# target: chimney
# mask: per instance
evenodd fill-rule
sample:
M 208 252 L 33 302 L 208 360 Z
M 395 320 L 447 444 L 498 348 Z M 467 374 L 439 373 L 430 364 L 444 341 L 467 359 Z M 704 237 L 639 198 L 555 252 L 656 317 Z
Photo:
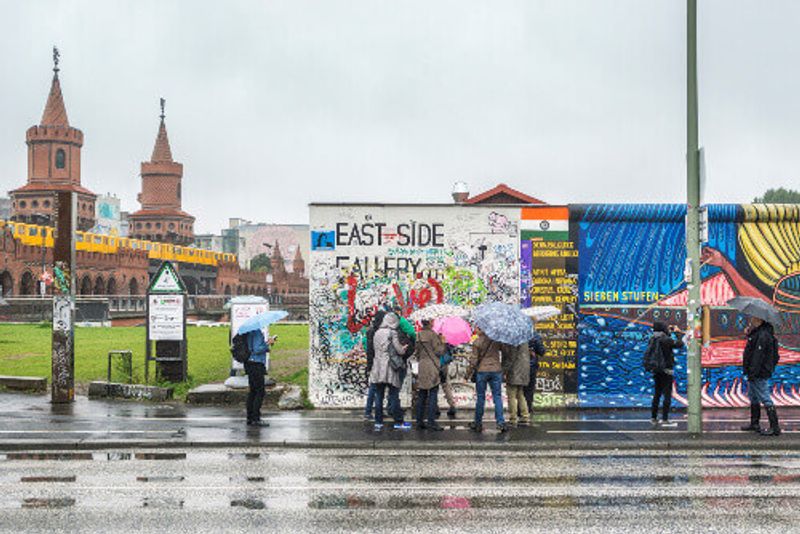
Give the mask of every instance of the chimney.
M 468 187 L 466 183 L 462 181 L 459 181 L 454 183 L 452 194 L 453 201 L 457 204 L 463 204 L 469 197 L 469 192 Z

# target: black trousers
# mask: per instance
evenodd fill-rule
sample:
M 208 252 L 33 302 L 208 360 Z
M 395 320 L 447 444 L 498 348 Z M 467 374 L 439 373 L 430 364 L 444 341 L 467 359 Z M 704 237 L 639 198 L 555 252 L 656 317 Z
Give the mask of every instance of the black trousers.
M 651 410 L 652 419 L 657 419 L 660 399 L 663 395 L 662 420 L 668 420 L 672 397 L 673 380 L 673 376 L 662 372 L 658 372 L 654 374 L 655 387 Z
M 247 417 L 247 422 L 255 422 L 261 420 L 261 407 L 265 394 L 265 377 L 266 369 L 265 364 L 251 361 L 247 361 L 244 365 L 248 378 L 249 390 L 246 403 Z
M 534 395 L 536 387 L 536 382 L 537 368 L 531 368 L 530 373 L 530 380 L 528 385 L 523 387 L 523 394 L 528 408 L 528 412 L 531 414 L 533 413 Z
M 419 389 L 417 393 L 416 412 L 416 416 L 417 424 L 420 425 L 424 424 L 426 415 L 427 417 L 427 424 L 433 427 L 436 423 L 436 414 L 438 407 L 438 386 L 437 386 L 428 390 Z

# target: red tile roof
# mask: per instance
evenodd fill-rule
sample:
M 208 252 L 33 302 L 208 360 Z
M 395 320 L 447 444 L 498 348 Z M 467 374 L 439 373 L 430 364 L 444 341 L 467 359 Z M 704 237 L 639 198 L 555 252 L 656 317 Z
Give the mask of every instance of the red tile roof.
M 23 192 L 35 192 L 58 191 L 74 191 L 78 193 L 94 196 L 96 196 L 96 194 L 85 188 L 79 185 L 60 183 L 37 183 L 29 183 L 11 191 L 12 193 Z
M 58 76 L 54 75 L 52 82 L 50 91 L 40 124 L 46 126 L 69 126 L 67 114 L 64 103 Z
M 503 183 L 501 183 L 489 190 L 467 199 L 464 204 L 472 204 L 491 203 L 491 198 L 497 196 L 502 196 L 513 197 L 514 203 L 525 204 L 547 204 L 544 202 L 534 197 L 525 194 Z M 500 202 L 503 203 L 510 203 L 508 202 Z
M 130 217 L 138 217 L 159 216 L 157 217 L 170 216 L 188 218 L 194 220 L 194 217 L 187 213 L 181 210 L 167 209 L 158 209 L 146 210 L 142 209 L 130 214 L 129 218 Z
M 162 118 L 151 158 L 151 162 L 173 162 L 170 146 L 164 121 Z

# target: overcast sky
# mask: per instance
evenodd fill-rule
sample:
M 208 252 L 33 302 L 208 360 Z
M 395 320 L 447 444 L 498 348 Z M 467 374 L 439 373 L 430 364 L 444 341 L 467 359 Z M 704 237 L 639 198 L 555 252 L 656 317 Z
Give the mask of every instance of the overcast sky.
M 140 162 L 150 157 L 158 126 L 158 97 L 167 98 L 167 125 L 174 158 L 184 164 L 184 208 L 197 217 L 197 232 L 218 232 L 231 216 L 266 222 L 307 222 L 307 202 L 449 202 L 453 181 L 465 180 L 474 194 L 501 181 L 551 203 L 606 202 L 680 202 L 685 192 L 685 2 L 678 0 L 381 1 L 377 0 L 196 1 L 1 1 L 0 29 L 0 178 L 4 191 L 24 184 L 26 174 L 25 130 L 40 120 L 52 76 L 51 47 L 56 43 L 62 52 L 61 79 L 70 123 L 84 132 L 83 184 L 97 193 L 116 192 L 126 210 L 136 210 Z M 800 1 L 699 0 L 701 143 L 707 151 L 708 202 L 747 202 L 770 186 L 800 187 Z

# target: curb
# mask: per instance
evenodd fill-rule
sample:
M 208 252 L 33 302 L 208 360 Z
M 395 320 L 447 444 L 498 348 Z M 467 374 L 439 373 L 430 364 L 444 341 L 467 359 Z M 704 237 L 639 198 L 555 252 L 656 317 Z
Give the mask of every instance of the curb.
M 0 441 L 0 452 L 52 450 L 107 450 L 125 448 L 164 449 L 293 449 L 310 449 L 314 450 L 335 449 L 396 451 L 431 451 L 454 450 L 525 452 L 590 451 L 630 451 L 653 452 L 743 450 L 770 451 L 797 451 L 799 446 L 795 440 L 720 441 L 702 440 L 680 441 L 675 440 L 658 442 L 612 441 L 597 442 L 589 441 L 556 441 L 542 442 L 534 440 L 523 442 L 500 442 L 494 443 L 470 441 L 431 442 L 409 441 L 393 441 L 389 440 L 348 442 L 344 441 L 299 441 L 287 440 L 250 442 L 246 441 L 170 441 L 142 440 L 84 441 L 67 440 L 55 441 Z

